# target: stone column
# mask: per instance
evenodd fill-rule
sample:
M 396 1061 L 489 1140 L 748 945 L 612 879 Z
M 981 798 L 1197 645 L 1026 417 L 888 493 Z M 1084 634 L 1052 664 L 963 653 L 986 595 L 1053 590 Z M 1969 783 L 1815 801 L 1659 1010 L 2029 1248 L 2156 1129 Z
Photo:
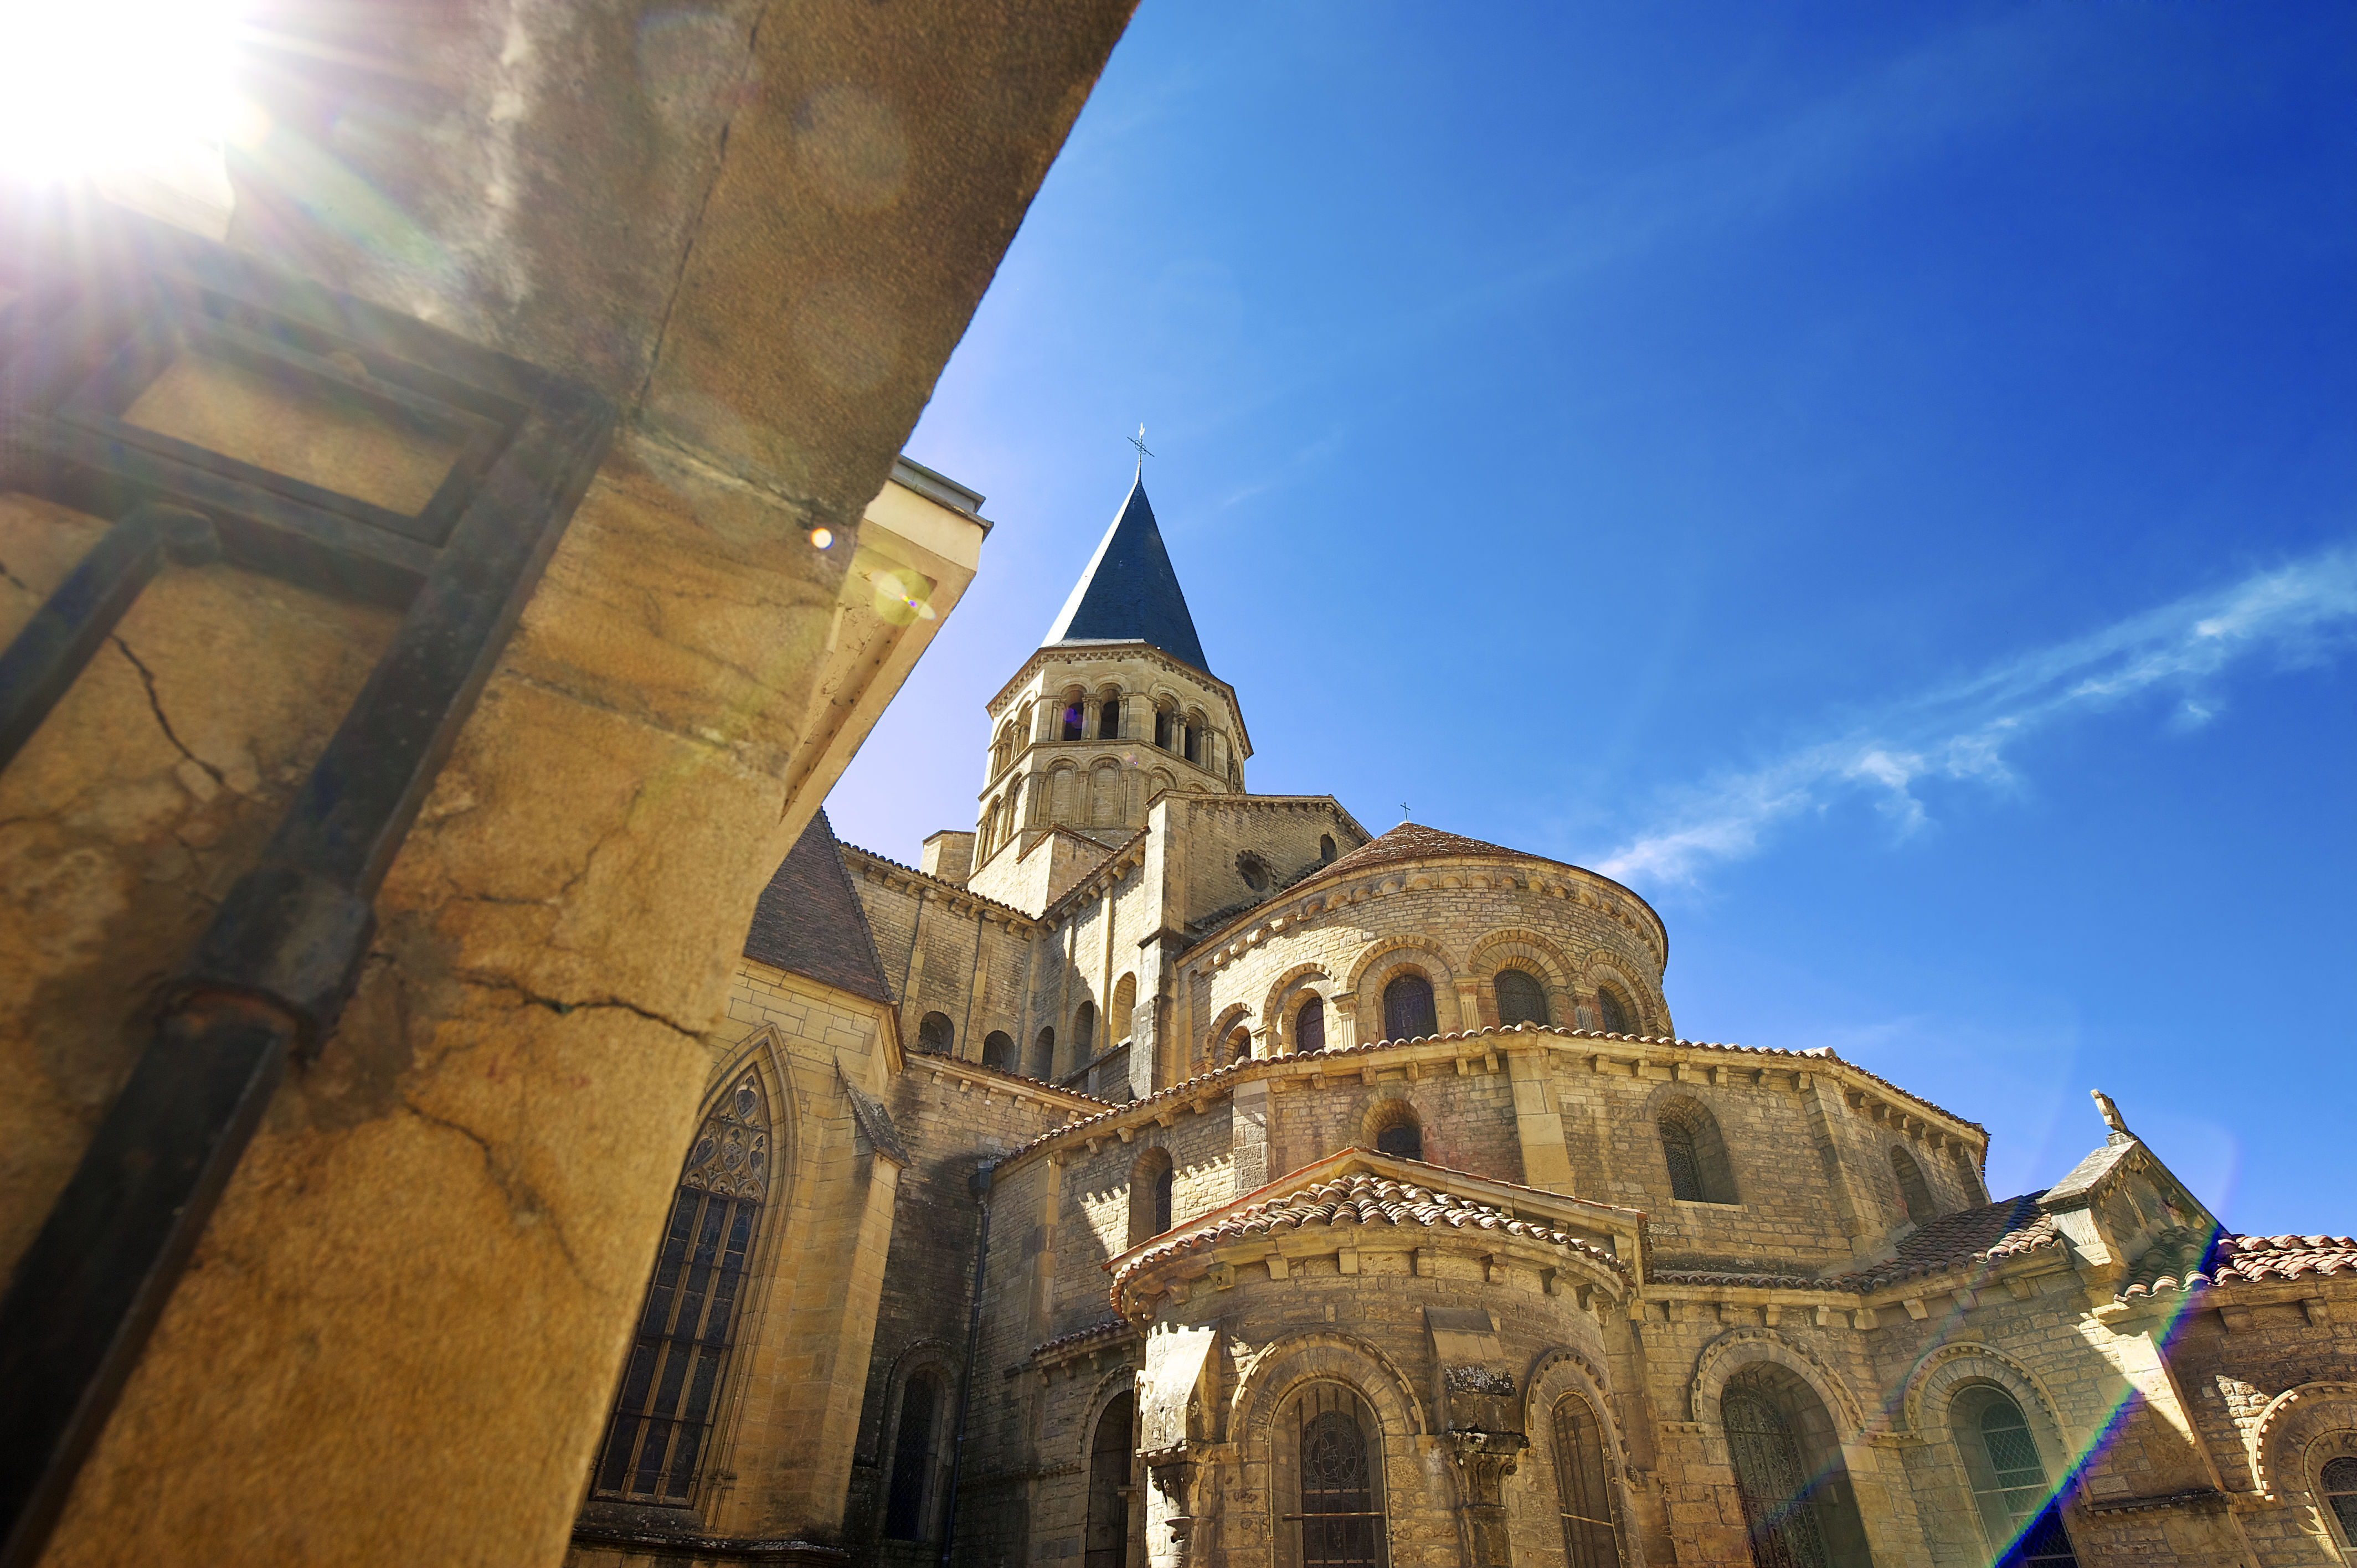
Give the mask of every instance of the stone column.
M 1356 995 L 1338 993 L 1328 999 L 1328 1019 L 1330 1037 L 1329 1043 L 1329 1048 L 1346 1049 L 1358 1044 L 1356 1020 L 1357 1000 Z
M 1453 1430 L 1445 1434 L 1451 1464 L 1457 1474 L 1460 1498 L 1458 1510 L 1465 1522 L 1469 1568 L 1510 1568 L 1511 1553 L 1507 1512 L 1502 1498 L 1503 1480 L 1513 1473 L 1528 1440 L 1523 1434 Z

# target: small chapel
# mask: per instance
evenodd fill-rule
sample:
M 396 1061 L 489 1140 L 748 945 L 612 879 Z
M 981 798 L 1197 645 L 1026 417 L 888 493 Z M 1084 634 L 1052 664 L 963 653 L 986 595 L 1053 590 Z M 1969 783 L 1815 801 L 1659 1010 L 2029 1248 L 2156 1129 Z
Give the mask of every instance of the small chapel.
M 577 1568 L 793 1562 L 857 1568 L 1971 1568 L 2183 1563 L 2270 1568 L 2357 1563 L 2357 1240 L 2232 1234 L 2130 1127 L 2134 1106 L 2093 1094 L 2086 1156 L 2040 1191 L 1991 1195 L 1984 1126 L 1835 1056 L 1684 1039 L 1663 991 L 1669 934 L 1643 898 L 1598 872 L 1415 822 L 1372 833 L 1335 797 L 1252 793 L 1243 705 L 1202 647 L 1140 477 L 1043 640 L 988 702 L 974 825 L 932 832 L 914 866 L 837 840 L 822 813 L 776 870 L 744 937 L 699 1129 L 684 1157 L 572 1533 Z

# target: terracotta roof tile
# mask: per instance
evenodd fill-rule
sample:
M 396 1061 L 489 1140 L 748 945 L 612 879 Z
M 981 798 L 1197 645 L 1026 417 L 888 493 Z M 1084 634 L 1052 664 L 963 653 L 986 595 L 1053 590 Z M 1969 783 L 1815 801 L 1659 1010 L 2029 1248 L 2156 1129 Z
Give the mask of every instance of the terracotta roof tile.
M 1554 1245 L 1592 1258 L 1626 1275 L 1629 1268 L 1620 1259 L 1548 1225 L 1519 1219 L 1509 1211 L 1448 1192 L 1440 1181 L 1451 1173 L 1428 1165 L 1436 1180 L 1430 1183 L 1404 1183 L 1368 1172 L 1354 1172 L 1221 1214 L 1213 1223 L 1176 1235 L 1170 1241 L 1146 1249 L 1122 1265 L 1114 1277 L 1115 1292 L 1138 1272 L 1190 1252 L 1311 1228 L 1412 1227 L 1497 1232 Z
M 2247 1236 L 2221 1234 L 2204 1245 L 2201 1231 L 2183 1228 L 2161 1233 L 2132 1267 L 2119 1295 L 2124 1300 L 2146 1298 L 2208 1285 L 2225 1286 L 2273 1283 L 2309 1277 L 2346 1276 L 2357 1281 L 2357 1240 L 2347 1236 L 2312 1235 Z
M 1417 858 L 1445 856 L 1486 856 L 1547 861 L 1550 865 L 1565 863 L 1409 822 L 1404 822 L 1323 867 L 1322 872 L 1342 874 L 1362 872 L 1375 867 Z
M 1991 1263 L 2040 1248 L 2061 1244 L 2051 1218 L 2041 1209 L 2034 1193 L 1942 1216 L 1903 1239 L 1892 1258 L 1863 1269 L 1816 1278 L 1799 1278 L 1781 1273 L 1735 1273 L 1655 1270 L 1651 1278 L 1658 1283 L 1867 1293 L 1911 1278 L 1973 1263 Z
M 1135 1334 L 1137 1330 L 1125 1319 L 1114 1317 L 1050 1339 L 1035 1347 L 1030 1354 L 1033 1359 L 1096 1341 L 1118 1339 Z

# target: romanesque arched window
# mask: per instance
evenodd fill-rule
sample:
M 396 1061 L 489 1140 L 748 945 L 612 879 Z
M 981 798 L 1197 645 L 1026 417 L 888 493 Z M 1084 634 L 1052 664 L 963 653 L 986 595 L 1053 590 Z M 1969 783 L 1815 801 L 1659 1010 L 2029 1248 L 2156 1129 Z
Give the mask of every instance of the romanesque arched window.
M 918 1046 L 920 1050 L 943 1055 L 951 1054 L 953 1044 L 953 1026 L 947 1015 L 939 1012 L 929 1012 L 922 1016 L 919 1026 Z
M 1889 1158 L 1906 1219 L 1920 1226 L 1928 1223 L 1938 1212 L 1928 1185 L 1919 1165 L 1906 1149 L 1894 1144 L 1889 1151 Z
M 733 1341 L 743 1282 L 759 1230 L 760 1215 L 772 1175 L 768 1104 L 757 1073 L 747 1071 L 729 1088 L 704 1122 L 685 1162 L 593 1479 L 597 1496 L 637 1502 L 683 1505 L 690 1499 L 708 1440 Z
M 1755 1568 L 1869 1568 L 1864 1533 L 1835 1434 L 1821 1400 L 1800 1378 L 1776 1363 L 1754 1363 L 1729 1379 L 1721 1400 L 1721 1416 Z
M 1099 705 L 1098 738 L 1119 738 L 1121 735 L 1121 701 L 1118 694 L 1103 696 Z
M 1223 1047 L 1225 1061 L 1241 1061 L 1249 1059 L 1252 1053 L 1252 1037 L 1248 1023 L 1239 1022 L 1229 1033 Z
M 1279 1556 L 1291 1568 L 1383 1568 L 1386 1539 L 1381 1434 L 1372 1412 L 1356 1391 L 1340 1383 L 1316 1380 L 1299 1392 L 1278 1419 L 1277 1524 L 1293 1551 Z
M 1067 741 L 1076 741 L 1083 738 L 1084 724 L 1083 707 L 1080 699 L 1074 697 L 1063 708 L 1060 730 L 1060 738 Z
M 2344 1551 L 2357 1551 L 2357 1457 L 2341 1456 L 2324 1463 L 2319 1474 L 2317 1489 L 2326 1510 L 2339 1529 Z
M 1325 1004 L 1322 999 L 1313 994 L 1302 1004 L 1295 1015 L 1294 1049 L 1297 1052 L 1321 1051 L 1326 1047 Z
M 1738 1201 L 1726 1147 L 1716 1119 L 1698 1101 L 1683 1098 L 1663 1107 L 1656 1122 L 1674 1200 L 1732 1204 Z
M 1420 1121 L 1413 1106 L 1403 1101 L 1393 1100 L 1379 1102 L 1372 1114 L 1373 1145 L 1378 1152 L 1404 1158 L 1420 1160 L 1424 1158 Z
M 1154 746 L 1167 751 L 1172 749 L 1174 720 L 1171 711 L 1167 707 L 1157 706 L 1155 716 Z
M 1078 1068 L 1092 1060 L 1097 1051 L 1096 1039 L 1097 1008 L 1092 1001 L 1082 1001 L 1075 1011 L 1073 1017 L 1073 1037 L 1074 1067 Z
M 1521 969 L 1509 968 L 1499 971 L 1494 980 L 1500 1025 L 1509 1026 L 1525 1022 L 1545 1025 L 1550 1022 L 1545 993 L 1536 977 Z
M 985 1036 L 982 1059 L 985 1066 L 1013 1073 L 1016 1069 L 1014 1043 L 1009 1036 L 1000 1031 L 993 1031 Z
M 1133 1038 L 1137 984 L 1135 972 L 1124 974 L 1115 986 L 1109 1020 L 1110 1026 L 1109 1038 L 1114 1045 Z
M 892 1469 L 888 1482 L 883 1534 L 893 1540 L 918 1541 L 929 1539 L 936 1491 L 935 1474 L 940 1465 L 944 1384 L 934 1370 L 926 1368 L 911 1374 L 904 1383 L 892 1453 Z
M 1403 1040 L 1438 1035 L 1432 982 L 1421 973 L 1407 972 L 1394 978 L 1386 986 L 1383 995 L 1385 1039 Z
M 1965 1463 L 1980 1520 L 1990 1550 L 2007 1568 L 2033 1564 L 2042 1568 L 2076 1568 L 2075 1554 L 2061 1518 L 2059 1503 L 2048 1487 L 2045 1467 L 2021 1408 L 2004 1390 L 1981 1383 L 1961 1391 L 1950 1406 L 1950 1426 Z
M 1112 1401 L 1099 1417 L 1092 1442 L 1083 1568 L 1124 1568 L 1127 1555 L 1131 1528 L 1133 1434 L 1135 1395 L 1126 1391 Z
M 1045 1026 L 1039 1031 L 1033 1046 L 1029 1076 L 1043 1081 L 1049 1080 L 1054 1076 L 1055 1032 L 1051 1026 Z
M 1104 760 L 1092 768 L 1090 777 L 1090 822 L 1093 826 L 1114 826 L 1120 823 L 1124 816 L 1120 771 L 1116 764 Z
M 1616 987 L 1605 984 L 1598 986 L 1597 996 L 1599 1026 L 1604 1032 L 1625 1034 L 1635 1033 L 1634 1013 L 1627 998 Z
M 1127 1247 L 1135 1247 L 1170 1229 L 1174 1176 L 1173 1163 L 1166 1149 L 1152 1146 L 1139 1154 L 1130 1175 Z
M 1337 858 L 1337 849 L 1335 841 L 1330 834 L 1321 834 L 1319 842 L 1319 858 L 1321 864 L 1329 864 Z
M 1602 1424 L 1589 1401 L 1577 1392 L 1566 1392 L 1555 1403 L 1552 1421 L 1558 1511 L 1562 1522 L 1566 1568 L 1619 1568 L 1620 1553 L 1608 1480 Z

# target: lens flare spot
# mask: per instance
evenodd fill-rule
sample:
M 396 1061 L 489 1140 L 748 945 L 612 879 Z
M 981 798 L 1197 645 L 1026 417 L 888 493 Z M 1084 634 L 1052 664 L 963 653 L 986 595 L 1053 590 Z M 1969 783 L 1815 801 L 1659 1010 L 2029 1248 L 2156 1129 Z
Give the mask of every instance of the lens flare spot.
M 823 551 L 829 549 L 834 542 L 832 531 L 824 527 L 812 529 L 809 535 L 810 542 L 814 548 Z

